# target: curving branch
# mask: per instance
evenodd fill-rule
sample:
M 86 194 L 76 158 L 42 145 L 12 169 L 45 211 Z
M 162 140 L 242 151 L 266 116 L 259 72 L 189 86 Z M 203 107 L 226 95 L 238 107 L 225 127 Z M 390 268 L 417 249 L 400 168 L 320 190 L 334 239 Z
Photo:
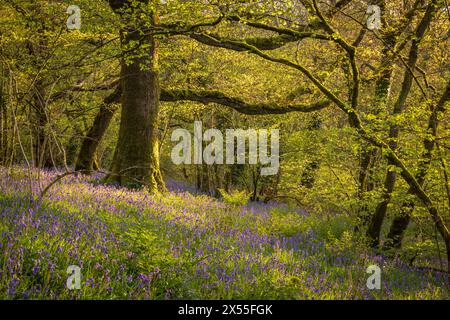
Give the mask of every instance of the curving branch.
M 218 40 L 221 36 L 211 33 L 207 35 L 200 33 L 192 33 L 188 35 L 195 40 L 206 45 L 217 47 L 220 47 L 236 51 L 245 51 L 247 50 L 239 46 L 233 45 L 232 42 L 244 42 L 257 48 L 260 50 L 274 50 L 282 47 L 290 43 L 304 39 L 309 38 L 328 39 L 327 35 L 321 35 L 316 33 L 310 32 L 299 32 L 294 35 L 282 34 L 277 36 L 271 37 L 257 37 L 237 39 L 227 38 L 227 43 L 218 44 L 217 41 L 211 40 L 211 38 Z
M 218 39 L 222 37 L 213 33 L 204 33 L 209 36 L 204 36 L 204 34 L 195 30 L 185 33 L 197 41 L 210 46 L 222 47 L 237 51 L 246 51 L 238 46 L 233 46 L 230 42 L 244 42 L 255 47 L 260 50 L 273 50 L 282 47 L 287 44 L 309 38 L 325 40 L 334 40 L 331 36 L 317 32 L 321 27 L 321 22 L 316 20 L 307 25 L 301 27 L 300 29 L 296 30 L 289 28 L 272 26 L 259 22 L 248 21 L 236 15 L 232 15 L 225 18 L 229 21 L 239 22 L 254 28 L 277 33 L 278 35 L 271 37 L 255 37 L 238 39 L 236 38 L 221 38 L 227 40 L 227 43 L 223 43 L 222 46 L 217 45 L 217 41 L 211 41 L 211 38 Z
M 207 32 L 209 37 L 203 36 L 202 31 L 199 27 L 214 26 L 218 24 L 223 20 L 237 22 L 247 25 L 255 29 L 263 30 L 273 32 L 278 35 L 270 37 L 253 37 L 238 39 L 240 38 L 228 38 L 229 42 L 239 41 L 244 42 L 255 47 L 260 50 L 274 50 L 282 47 L 287 44 L 307 38 L 311 38 L 325 40 L 335 40 L 330 35 L 317 32 L 325 27 L 320 19 L 314 19 L 309 23 L 301 26 L 297 29 L 273 26 L 253 20 L 247 19 L 253 17 L 251 13 L 247 13 L 245 18 L 234 14 L 221 16 L 216 20 L 209 24 L 186 26 L 180 23 L 164 24 L 158 25 L 156 29 L 160 30 L 159 34 L 174 35 L 187 35 L 196 40 L 207 45 L 226 48 L 237 51 L 245 51 L 244 49 L 230 44 L 225 44 L 218 46 L 216 42 L 209 38 L 221 38 L 219 35 Z M 339 12 L 352 1 L 350 0 L 340 0 L 325 15 L 330 19 Z
M 322 110 L 330 105 L 331 101 L 327 100 L 323 100 L 315 103 L 309 104 L 281 105 L 274 103 L 257 103 L 253 104 L 245 102 L 241 98 L 228 96 L 221 92 L 217 91 L 178 90 L 173 90 L 161 89 L 160 100 L 168 102 L 181 101 L 193 101 L 206 104 L 215 103 L 232 108 L 240 113 L 248 115 L 282 114 L 293 112 L 310 112 Z

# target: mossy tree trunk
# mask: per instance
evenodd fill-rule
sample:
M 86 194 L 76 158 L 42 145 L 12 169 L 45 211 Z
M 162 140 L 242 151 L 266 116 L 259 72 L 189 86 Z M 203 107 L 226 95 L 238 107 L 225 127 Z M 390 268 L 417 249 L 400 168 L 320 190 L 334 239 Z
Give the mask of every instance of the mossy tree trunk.
M 121 31 L 121 43 L 124 53 L 121 63 L 121 77 L 122 99 L 121 118 L 118 141 L 108 181 L 127 187 L 145 187 L 152 193 L 165 188 L 160 169 L 159 160 L 158 128 L 159 120 L 159 98 L 160 90 L 159 85 L 157 43 L 152 34 L 147 31 L 143 30 L 144 21 L 138 20 L 130 1 L 109 1 L 114 11 L 120 14 L 128 26 Z M 156 14 L 154 9 L 150 18 L 151 22 L 155 24 Z M 148 1 L 139 1 L 145 5 Z M 131 51 L 131 55 L 125 52 Z M 124 11 L 128 11 L 125 16 Z
M 368 207 L 364 200 L 366 193 L 372 191 L 374 187 L 374 182 L 372 176 L 373 169 L 377 164 L 377 159 L 381 157 L 379 150 L 369 144 L 363 143 L 360 154 L 360 168 L 358 197 L 363 202 L 360 209 L 359 218 L 359 224 L 355 229 L 360 231 L 360 227 L 365 226 L 377 229 L 383 222 L 392 191 L 391 189 L 395 186 L 395 174 L 387 172 L 384 184 L 384 193 L 380 202 L 375 210 L 374 216 L 370 216 Z M 381 53 L 382 55 L 381 64 L 379 68 L 379 76 L 376 81 L 375 86 L 374 104 L 373 113 L 378 116 L 386 109 L 386 105 L 390 95 L 392 85 L 394 66 L 392 62 L 395 57 L 394 49 L 398 44 L 402 34 L 405 31 L 417 12 L 420 2 L 416 1 L 413 6 L 408 12 L 403 21 L 389 29 L 380 31 L 383 40 L 384 46 Z M 372 245 L 378 245 L 378 241 L 377 230 L 371 230 L 370 233 L 374 234 Z M 386 1 L 379 1 L 378 5 L 380 6 L 382 12 L 386 12 Z M 387 25 L 386 15 L 382 15 L 382 25 Z
M 392 63 L 392 48 L 396 45 L 397 38 L 400 33 L 401 28 L 397 28 L 388 31 L 382 30 L 381 34 L 384 44 L 382 51 L 382 55 L 381 64 L 379 68 L 379 75 L 376 81 L 375 86 L 374 105 L 371 111 L 378 116 L 386 107 L 386 102 L 389 96 L 391 85 L 394 66 Z M 361 202 L 359 210 L 357 223 L 355 230 L 359 232 L 361 228 L 367 226 L 370 220 L 370 215 L 368 206 L 365 200 L 367 193 L 372 191 L 374 187 L 373 173 L 379 151 L 377 148 L 366 142 L 362 142 L 359 157 L 359 173 L 358 180 L 359 184 L 358 189 L 358 197 Z M 382 12 L 385 12 L 386 6 L 386 1 L 379 1 L 378 5 L 380 6 Z M 382 25 L 386 25 L 386 18 L 382 14 Z
M 90 174 L 94 168 L 96 170 L 95 157 L 97 148 L 108 128 L 115 112 L 116 108 L 114 104 L 120 101 L 121 93 L 121 88 L 120 85 L 111 94 L 104 99 L 99 111 L 95 118 L 93 125 L 89 130 L 84 139 L 76 160 L 75 169 L 77 171 L 83 172 L 85 174 Z
M 302 173 L 300 183 L 301 185 L 308 189 L 313 189 L 316 178 L 316 174 L 320 167 L 320 161 L 318 155 L 313 154 L 312 159 L 308 161 Z M 316 136 L 317 131 L 321 128 L 323 121 L 317 113 L 313 114 L 312 118 L 306 129 L 312 136 Z M 319 145 L 319 143 L 317 142 L 314 144 Z
M 4 84 L 3 69 L 0 77 L 0 164 L 6 164 L 7 160 L 8 150 L 7 152 L 8 142 L 8 118 L 7 109 L 6 94 L 4 88 Z
M 446 109 L 446 105 L 450 100 L 450 81 L 449 81 L 443 94 L 437 104 L 433 109 L 428 121 L 428 134 L 423 141 L 424 149 L 420 162 L 418 172 L 416 176 L 418 183 L 422 186 L 424 185 L 426 176 L 429 170 L 435 145 L 435 139 L 437 135 L 437 131 L 439 122 L 439 114 L 443 114 Z M 394 219 L 390 228 L 385 245 L 386 249 L 395 248 L 400 248 L 406 230 L 409 224 L 415 205 L 414 200 L 403 201 L 399 214 Z M 409 196 L 410 195 L 414 194 L 414 190 L 411 187 L 408 191 Z
M 405 70 L 401 90 L 393 108 L 393 116 L 402 114 L 405 108 L 407 99 L 411 90 L 414 78 L 410 71 L 415 69 L 418 59 L 419 45 L 427 30 L 435 13 L 436 6 L 433 1 L 428 7 L 422 19 L 418 25 L 409 51 L 408 64 L 409 70 Z M 387 207 L 390 201 L 395 187 L 397 175 L 395 170 L 392 170 L 395 164 L 388 160 L 388 167 L 384 184 L 384 188 L 382 201 L 378 204 L 374 214 L 371 219 L 367 232 L 367 236 L 372 247 L 379 247 L 381 229 L 387 211 Z M 391 149 L 395 151 L 398 147 L 398 141 L 400 129 L 399 125 L 394 123 L 390 126 L 389 139 L 389 145 Z

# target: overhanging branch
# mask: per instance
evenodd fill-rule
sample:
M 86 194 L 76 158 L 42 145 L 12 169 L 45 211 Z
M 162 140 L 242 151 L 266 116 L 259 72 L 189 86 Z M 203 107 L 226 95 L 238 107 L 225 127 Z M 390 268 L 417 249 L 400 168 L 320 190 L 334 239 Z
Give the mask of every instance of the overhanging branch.
M 274 103 L 257 103 L 253 104 L 245 102 L 240 98 L 228 96 L 221 92 L 217 91 L 178 90 L 170 90 L 162 89 L 160 97 L 161 101 L 171 102 L 178 101 L 193 101 L 206 104 L 211 103 L 215 103 L 232 108 L 240 113 L 250 115 L 281 114 L 292 112 L 312 112 L 321 110 L 327 107 L 332 103 L 328 100 L 324 100 L 310 104 L 281 105 Z

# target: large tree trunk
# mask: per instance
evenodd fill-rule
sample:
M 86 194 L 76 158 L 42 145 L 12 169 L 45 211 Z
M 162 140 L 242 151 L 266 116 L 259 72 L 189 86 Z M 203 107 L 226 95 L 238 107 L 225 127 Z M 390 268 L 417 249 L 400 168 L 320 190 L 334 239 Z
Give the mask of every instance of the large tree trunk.
M 136 55 L 132 57 L 123 57 L 121 63 L 122 106 L 121 113 L 121 118 L 118 141 L 110 174 L 107 180 L 123 186 L 140 188 L 144 186 L 152 193 L 165 188 L 160 170 L 159 159 L 158 133 L 159 115 L 159 89 L 157 44 L 153 36 L 147 31 L 139 30 L 143 25 L 135 25 L 135 21 L 128 20 L 129 24 L 121 33 L 121 44 L 124 51 L 129 50 L 139 43 L 138 52 L 131 52 Z M 111 6 L 115 11 L 120 13 L 121 9 L 133 10 L 129 2 L 110 1 Z M 156 16 L 153 12 L 153 24 Z M 147 4 L 149 1 L 140 1 Z M 135 16 L 134 12 L 130 15 Z
M 120 101 L 121 93 L 121 89 L 120 85 L 111 94 L 104 99 L 99 111 L 95 118 L 94 122 L 83 141 L 75 165 L 75 170 L 86 174 L 90 174 L 94 168 L 95 157 L 97 148 L 108 128 L 116 110 L 114 104 Z

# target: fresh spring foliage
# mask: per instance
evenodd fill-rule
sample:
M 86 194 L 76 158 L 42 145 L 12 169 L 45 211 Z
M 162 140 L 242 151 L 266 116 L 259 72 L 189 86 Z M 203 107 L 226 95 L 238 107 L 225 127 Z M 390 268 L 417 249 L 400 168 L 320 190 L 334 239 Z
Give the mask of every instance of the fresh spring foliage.
M 226 190 L 219 188 L 220 195 L 222 196 L 224 202 L 230 205 L 239 206 L 245 205 L 248 202 L 249 196 L 245 190 L 241 191 L 233 191 L 229 193 Z

